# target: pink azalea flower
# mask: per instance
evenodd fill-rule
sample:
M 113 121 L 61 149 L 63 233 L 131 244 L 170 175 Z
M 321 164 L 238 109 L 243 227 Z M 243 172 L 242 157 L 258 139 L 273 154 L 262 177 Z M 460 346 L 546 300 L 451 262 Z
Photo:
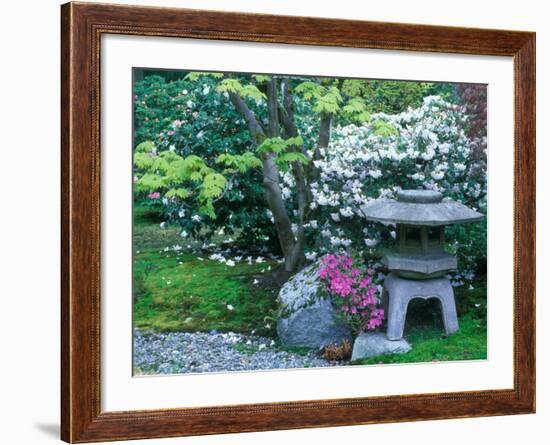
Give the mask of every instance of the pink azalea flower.
M 382 324 L 384 317 L 384 311 L 378 308 L 378 289 L 373 282 L 374 269 L 365 270 L 359 267 L 354 267 L 352 258 L 347 255 L 337 255 L 329 254 L 321 259 L 322 266 L 319 272 L 320 279 L 325 283 L 328 293 L 333 297 L 339 297 L 335 304 L 345 315 L 351 321 L 355 320 L 364 329 L 370 330 L 375 329 Z

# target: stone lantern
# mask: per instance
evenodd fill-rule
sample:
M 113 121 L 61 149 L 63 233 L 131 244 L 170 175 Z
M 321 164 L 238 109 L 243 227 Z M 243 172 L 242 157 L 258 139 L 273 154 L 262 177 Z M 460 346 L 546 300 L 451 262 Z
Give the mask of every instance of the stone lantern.
M 445 225 L 474 222 L 483 219 L 483 215 L 455 201 L 444 200 L 441 193 L 428 190 L 402 190 L 397 193 L 397 200 L 377 200 L 365 205 L 361 209 L 366 219 L 372 221 L 396 224 L 396 250 L 385 255 L 382 261 L 391 272 L 384 281 L 385 292 L 384 303 L 387 319 L 387 337 L 391 340 L 402 339 L 408 304 L 413 298 L 436 298 L 441 302 L 443 321 L 446 334 L 449 335 L 458 330 L 458 323 L 453 289 L 446 273 L 457 268 L 457 257 L 444 251 L 445 235 Z

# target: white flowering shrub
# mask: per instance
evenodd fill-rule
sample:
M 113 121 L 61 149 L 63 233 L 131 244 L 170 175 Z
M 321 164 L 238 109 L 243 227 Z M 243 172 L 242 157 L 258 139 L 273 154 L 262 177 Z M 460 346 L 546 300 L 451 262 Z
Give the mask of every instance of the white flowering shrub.
M 393 115 L 381 113 L 373 115 L 369 122 L 359 126 L 351 125 L 335 128 L 328 149 L 324 150 L 322 160 L 313 161 L 320 172 L 319 180 L 311 185 L 312 191 L 311 210 L 314 218 L 308 225 L 310 236 L 316 240 L 316 252 L 330 252 L 353 249 L 375 249 L 383 240 L 385 245 L 395 237 L 394 226 L 385 227 L 369 223 L 362 217 L 360 206 L 374 199 L 395 197 L 396 191 L 402 188 L 424 188 L 440 191 L 444 196 L 461 202 L 485 214 L 487 193 L 485 149 L 481 157 L 473 142 L 466 136 L 467 116 L 460 106 L 446 102 L 436 95 L 425 98 L 421 107 Z M 484 223 L 447 228 L 447 237 L 458 253 L 462 272 L 471 278 L 471 272 L 485 262 L 486 248 L 486 231 Z M 291 180 L 288 176 L 283 178 L 284 187 L 291 188 Z

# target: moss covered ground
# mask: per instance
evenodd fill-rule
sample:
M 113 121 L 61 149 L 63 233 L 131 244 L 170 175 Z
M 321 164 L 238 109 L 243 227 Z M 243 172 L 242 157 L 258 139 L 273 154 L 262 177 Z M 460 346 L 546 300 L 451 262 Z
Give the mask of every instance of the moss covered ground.
M 172 227 L 160 229 L 158 217 L 154 213 L 138 207 L 135 211 L 134 228 L 134 327 L 159 331 L 229 331 L 273 336 L 275 332 L 273 318 L 276 307 L 276 289 L 267 288 L 255 283 L 256 279 L 275 265 L 268 261 L 249 264 L 245 261 L 238 262 L 232 267 L 208 258 L 208 254 L 190 252 L 187 246 L 194 246 L 179 236 L 179 229 Z M 163 249 L 182 245 L 182 250 L 176 251 Z
M 459 318 L 459 331 L 448 337 L 444 335 L 439 306 L 437 300 L 413 300 L 410 304 L 405 327 L 405 337 L 412 347 L 410 353 L 380 356 L 354 362 L 358 364 L 407 363 L 486 359 L 487 353 L 486 289 L 484 281 L 477 281 L 471 290 L 467 285 L 455 289 L 455 295 Z

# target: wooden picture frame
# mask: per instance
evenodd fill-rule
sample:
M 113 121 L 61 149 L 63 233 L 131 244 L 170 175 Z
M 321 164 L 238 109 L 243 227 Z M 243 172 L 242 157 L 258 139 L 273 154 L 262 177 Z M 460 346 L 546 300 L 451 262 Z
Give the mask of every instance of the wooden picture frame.
M 316 427 L 529 413 L 535 412 L 535 33 L 525 32 L 281 16 L 84 3 L 68 3 L 61 6 L 61 118 L 61 197 L 62 201 L 61 288 L 61 438 L 70 443 Z M 514 298 L 514 389 L 323 400 L 124 412 L 102 412 L 100 402 L 100 230 L 100 70 L 101 38 L 103 34 L 159 36 L 327 46 L 485 55 L 510 56 L 514 59 L 515 84 Z

